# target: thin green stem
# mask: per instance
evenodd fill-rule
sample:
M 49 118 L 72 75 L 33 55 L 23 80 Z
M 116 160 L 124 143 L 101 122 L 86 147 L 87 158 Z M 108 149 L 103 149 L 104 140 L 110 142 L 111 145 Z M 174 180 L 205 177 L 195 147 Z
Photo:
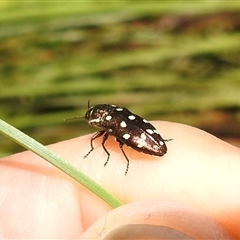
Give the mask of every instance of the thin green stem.
M 71 177 L 91 191 L 107 203 L 114 208 L 121 206 L 123 203 L 115 197 L 113 196 L 103 188 L 91 179 L 84 174 L 79 171 L 69 163 L 64 160 L 44 146 L 35 140 L 14 127 L 4 121 L 0 119 L 0 133 L 1 133 L 11 139 L 25 148 L 35 153 Z

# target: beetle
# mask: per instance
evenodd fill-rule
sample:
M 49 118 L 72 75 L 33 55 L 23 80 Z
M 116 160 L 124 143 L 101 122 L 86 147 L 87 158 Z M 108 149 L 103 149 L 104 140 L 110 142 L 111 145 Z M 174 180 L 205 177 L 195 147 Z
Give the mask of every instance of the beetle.
M 146 120 L 139 116 L 131 112 L 126 108 L 108 104 L 99 104 L 88 108 L 84 118 L 91 126 L 102 129 L 92 136 L 90 141 L 91 149 L 84 157 L 85 158 L 94 150 L 93 141 L 98 138 L 102 137 L 101 145 L 107 155 L 107 159 L 104 165 L 105 167 L 110 159 L 110 154 L 105 146 L 105 143 L 109 136 L 110 135 L 115 137 L 124 156 L 127 161 L 127 167 L 125 172 L 125 176 L 127 174 L 129 167 L 129 160 L 123 148 L 124 144 L 139 152 L 142 152 L 146 154 L 158 156 L 162 156 L 167 153 L 167 148 L 165 142 L 172 140 L 173 139 L 168 139 L 164 140 L 153 125 Z

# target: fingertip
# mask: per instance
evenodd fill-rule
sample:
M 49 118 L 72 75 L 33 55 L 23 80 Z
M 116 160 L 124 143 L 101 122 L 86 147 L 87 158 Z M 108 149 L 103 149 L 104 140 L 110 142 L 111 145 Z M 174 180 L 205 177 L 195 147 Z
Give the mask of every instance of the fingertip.
M 200 211 L 196 209 L 176 203 L 167 201 L 151 200 L 143 201 L 130 203 L 109 212 L 90 227 L 81 237 L 83 239 L 93 239 L 97 237 L 101 237 L 101 239 L 144 239 L 199 239 L 232 239 L 232 236 L 216 221 Z

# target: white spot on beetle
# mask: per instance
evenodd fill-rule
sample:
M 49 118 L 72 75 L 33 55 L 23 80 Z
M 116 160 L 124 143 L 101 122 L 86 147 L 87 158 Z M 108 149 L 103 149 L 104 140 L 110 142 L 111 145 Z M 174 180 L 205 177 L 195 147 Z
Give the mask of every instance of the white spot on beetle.
M 106 131 L 111 132 L 112 132 L 114 131 L 110 128 Z
M 127 117 L 131 120 L 134 120 L 136 117 L 133 115 L 131 115 Z
M 159 141 L 159 143 L 162 147 L 164 144 L 164 142 L 163 141 Z
M 154 133 L 159 134 L 157 130 L 155 128 L 153 131 Z
M 145 133 L 142 133 L 141 135 L 141 139 L 143 139 L 145 141 L 147 137 L 146 137 Z
M 108 115 L 105 119 L 109 121 L 110 120 L 112 119 L 112 116 Z
M 127 133 L 123 135 L 123 137 L 126 141 L 127 140 L 130 138 L 130 134 Z
M 146 130 L 149 134 L 153 134 L 154 133 L 152 129 L 146 129 Z
M 140 139 L 137 141 L 137 147 L 140 148 L 141 148 L 146 145 L 146 142 Z
M 145 119 L 143 119 L 143 122 L 147 123 L 149 122 Z
M 122 121 L 120 124 L 121 127 L 125 128 L 127 125 L 125 121 Z
M 116 108 L 117 111 L 123 111 L 123 108 Z
M 158 148 L 159 150 L 159 146 L 158 145 L 154 145 L 153 148 L 157 150 Z
M 93 119 L 88 122 L 91 123 L 96 123 L 94 122 L 99 123 L 100 122 L 100 118 L 96 118 L 98 119 Z

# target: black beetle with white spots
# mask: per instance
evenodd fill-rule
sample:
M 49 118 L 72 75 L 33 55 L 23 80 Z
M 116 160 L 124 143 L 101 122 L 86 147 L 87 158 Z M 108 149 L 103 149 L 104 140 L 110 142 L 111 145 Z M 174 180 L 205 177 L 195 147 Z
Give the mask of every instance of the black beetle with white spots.
M 129 167 L 129 160 L 123 148 L 124 144 L 128 146 L 137 151 L 152 155 L 159 156 L 163 156 L 167 152 L 167 148 L 165 142 L 171 140 L 164 140 L 157 131 L 154 126 L 144 119 L 137 115 L 130 112 L 127 108 L 119 107 L 115 105 L 105 104 L 100 104 L 89 108 L 85 115 L 85 119 L 91 126 L 103 129 L 94 134 L 91 139 L 90 143 L 91 147 L 90 151 L 84 156 L 84 158 L 88 156 L 94 149 L 93 145 L 93 141 L 97 138 L 102 137 L 102 146 L 107 155 L 107 159 L 104 165 L 105 167 L 109 161 L 110 155 L 104 144 L 110 135 L 115 137 L 124 156 L 127 161 L 127 167 L 125 172 L 125 176 L 127 174 Z

